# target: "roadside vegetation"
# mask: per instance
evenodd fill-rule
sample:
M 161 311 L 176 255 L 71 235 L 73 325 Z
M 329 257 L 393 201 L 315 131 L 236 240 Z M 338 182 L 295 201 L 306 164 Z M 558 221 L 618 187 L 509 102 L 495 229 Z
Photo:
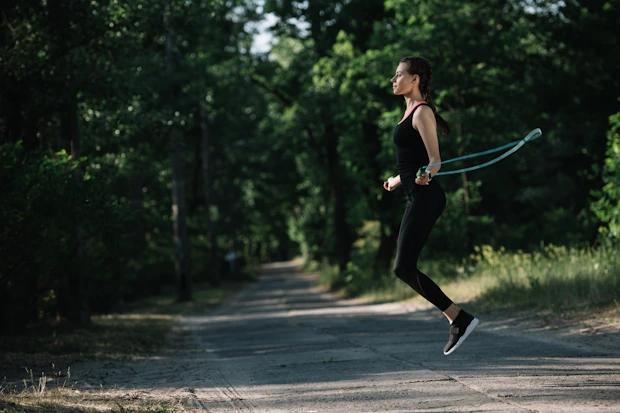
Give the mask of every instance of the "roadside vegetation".
M 420 259 L 420 270 L 433 278 L 452 299 L 458 302 L 469 302 L 481 311 L 525 311 L 533 314 L 546 311 L 556 315 L 572 314 L 580 318 L 594 317 L 600 312 L 620 314 L 620 113 L 610 116 L 611 127 L 607 134 L 606 158 L 601 169 L 603 188 L 591 192 L 590 210 L 583 213 L 590 218 L 597 217 L 599 224 L 593 247 L 579 242 L 530 246 L 527 250 L 513 249 L 482 243 L 472 247 L 473 252 L 459 259 L 457 254 L 450 253 L 451 248 L 463 233 L 458 231 L 459 217 L 454 215 L 462 198 L 462 193 L 449 194 L 447 208 L 430 237 Z M 352 260 L 347 264 L 346 271 L 339 271 L 338 266 L 329 263 L 306 260 L 304 268 L 321 271 L 321 282 L 325 287 L 340 291 L 349 296 L 363 296 L 376 301 L 420 299 L 410 288 L 391 273 L 389 265 L 377 268 L 376 259 L 381 239 L 379 222 L 367 221 L 359 232 Z M 493 215 L 486 217 L 489 223 L 493 221 Z
M 195 286 L 193 300 L 189 302 L 178 302 L 173 291 L 128 304 L 119 305 L 115 312 L 107 315 L 94 315 L 90 325 L 78 327 L 73 325 L 54 323 L 34 327 L 24 333 L 0 336 L 0 370 L 5 375 L 10 372 L 10 377 L 0 377 L 0 412 L 36 412 L 53 413 L 101 412 L 170 413 L 178 410 L 171 405 L 140 402 L 130 391 L 120 401 L 117 395 L 112 396 L 104 390 L 89 392 L 79 391 L 74 387 L 80 383 L 80 377 L 71 374 L 71 366 L 81 362 L 115 360 L 128 360 L 132 358 L 154 356 L 166 342 L 170 329 L 180 316 L 190 314 L 203 314 L 212 310 L 224 302 L 248 282 L 226 283 L 217 288 L 206 285 Z
M 588 248 L 569 248 L 561 246 L 549 245 L 533 252 L 509 252 L 502 248 L 495 250 L 489 245 L 475 248 L 475 253 L 462 262 L 455 262 L 425 259 L 420 264 L 421 271 L 433 278 L 450 297 L 460 303 L 467 302 L 479 311 L 517 311 L 535 314 L 540 311 L 561 314 L 568 312 L 574 315 L 593 315 L 601 311 L 614 310 L 620 314 L 620 250 L 610 247 Z M 334 267 L 324 266 L 320 269 L 322 285 L 335 289 L 349 296 L 361 296 L 377 302 L 413 299 L 423 301 L 413 290 L 392 274 L 386 272 L 381 278 L 367 277 L 354 265 L 349 265 L 349 275 L 341 280 Z

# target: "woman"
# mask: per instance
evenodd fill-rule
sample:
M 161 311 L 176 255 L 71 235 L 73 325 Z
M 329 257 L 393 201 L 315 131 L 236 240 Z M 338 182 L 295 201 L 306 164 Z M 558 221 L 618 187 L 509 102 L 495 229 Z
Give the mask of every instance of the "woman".
M 397 67 L 395 76 L 391 80 L 394 94 L 404 96 L 407 106 L 404 117 L 395 128 L 394 139 L 397 149 L 397 163 L 399 175 L 388 179 L 383 185 L 387 191 L 392 191 L 402 185 L 408 199 L 407 206 L 401 224 L 394 267 L 395 274 L 417 292 L 443 312 L 451 323 L 449 340 L 444 349 L 444 354 L 448 355 L 458 348 L 479 323 L 478 319 L 461 309 L 448 298 L 435 283 L 417 268 L 418 258 L 434 224 L 445 208 L 446 200 L 443 190 L 433 177 L 439 172 L 441 162 L 436 127 L 439 126 L 446 135 L 450 133 L 450 126 L 437 112 L 431 101 L 430 92 L 432 69 L 430 64 L 424 57 L 404 57 Z M 416 176 L 418 169 L 429 165 L 436 165 L 428 167 L 423 175 Z

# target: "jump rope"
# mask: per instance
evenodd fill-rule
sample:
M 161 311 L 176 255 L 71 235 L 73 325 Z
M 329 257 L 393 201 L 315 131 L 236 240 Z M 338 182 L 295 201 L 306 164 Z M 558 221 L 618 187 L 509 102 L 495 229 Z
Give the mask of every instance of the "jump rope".
M 421 167 L 418 171 L 417 176 L 420 177 L 426 173 L 426 169 L 431 167 L 473 158 L 482 156 L 502 151 L 511 148 L 504 153 L 489 161 L 473 166 L 456 170 L 441 172 L 439 172 L 433 176 L 448 175 L 472 171 L 484 168 L 494 164 L 513 154 L 526 144 L 542 136 L 542 132 L 540 128 L 536 128 L 522 139 L 506 144 L 496 148 L 459 157 Z

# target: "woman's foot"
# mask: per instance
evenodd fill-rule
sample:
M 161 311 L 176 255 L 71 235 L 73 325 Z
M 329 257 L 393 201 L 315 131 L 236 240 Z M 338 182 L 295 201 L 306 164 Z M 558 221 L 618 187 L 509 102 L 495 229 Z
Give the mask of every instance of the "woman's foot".
M 476 327 L 479 323 L 478 319 L 462 309 L 452 323 L 450 329 L 450 334 L 448 342 L 444 348 L 444 354 L 449 355 L 460 346 Z

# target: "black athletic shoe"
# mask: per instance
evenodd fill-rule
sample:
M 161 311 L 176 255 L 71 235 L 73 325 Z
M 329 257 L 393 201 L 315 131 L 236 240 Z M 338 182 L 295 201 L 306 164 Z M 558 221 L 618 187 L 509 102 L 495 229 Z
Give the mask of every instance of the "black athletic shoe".
M 450 334 L 448 342 L 444 348 L 444 354 L 449 355 L 460 346 L 479 323 L 479 320 L 463 310 L 461 310 L 451 325 L 450 330 Z

